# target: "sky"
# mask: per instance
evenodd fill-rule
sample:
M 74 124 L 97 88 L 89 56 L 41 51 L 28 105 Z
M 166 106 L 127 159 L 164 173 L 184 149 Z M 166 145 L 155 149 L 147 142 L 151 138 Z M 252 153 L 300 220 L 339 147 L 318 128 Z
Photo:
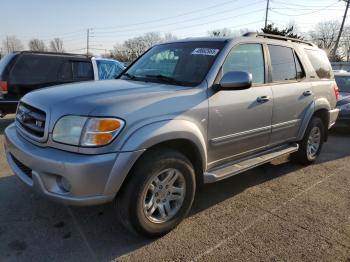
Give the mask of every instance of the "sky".
M 110 49 L 117 43 L 121 44 L 126 39 L 142 35 L 147 32 L 171 33 L 180 38 L 200 36 L 206 36 L 209 30 L 221 28 L 228 28 L 232 30 L 247 29 L 251 31 L 260 30 L 264 25 L 266 6 L 267 0 L 186 0 L 149 0 L 145 1 L 137 0 L 120 1 L 115 0 L 0 0 L 0 44 L 9 35 L 15 35 L 27 46 L 28 41 L 33 38 L 38 38 L 43 40 L 48 44 L 51 38 L 58 37 L 63 39 L 65 51 L 78 53 L 85 52 L 87 29 L 91 29 L 90 45 L 93 53 L 100 54 Z M 312 30 L 317 23 L 324 20 L 341 20 L 345 9 L 345 3 L 338 0 L 270 0 L 268 21 L 282 27 L 294 22 L 302 33 Z

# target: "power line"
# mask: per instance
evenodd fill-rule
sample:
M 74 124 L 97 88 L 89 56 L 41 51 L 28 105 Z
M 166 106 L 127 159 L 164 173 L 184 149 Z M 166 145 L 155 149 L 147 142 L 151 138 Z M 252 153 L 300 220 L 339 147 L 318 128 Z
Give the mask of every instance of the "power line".
M 190 15 L 188 14 L 196 13 L 204 11 L 218 7 L 222 7 L 222 6 L 236 2 L 238 1 L 236 0 L 232 0 L 230 1 L 225 2 L 218 4 L 217 4 L 204 8 L 198 9 L 183 13 L 177 14 L 178 15 L 169 16 L 162 18 L 140 22 L 132 24 L 126 24 L 117 26 L 107 27 L 95 27 L 95 29 L 109 29 L 121 27 L 129 27 L 147 24 L 157 22 L 169 20 L 180 17 Z
M 301 14 L 288 14 L 281 12 L 275 11 L 274 8 L 269 9 L 274 13 L 286 16 L 302 16 L 311 14 L 323 11 L 329 8 L 330 7 L 331 7 L 338 3 L 339 2 L 335 2 L 332 4 L 324 7 L 324 8 L 316 10 L 312 12 L 309 12 Z
M 219 14 L 228 13 L 232 13 L 232 12 L 237 10 L 246 8 L 251 6 L 252 5 L 260 4 L 261 2 L 261 0 L 259 0 L 254 2 L 249 6 L 246 5 L 237 7 L 233 10 L 226 10 L 221 12 L 217 12 L 203 16 L 192 18 L 176 22 L 168 23 L 169 24 L 164 24 L 157 26 L 152 26 L 152 31 L 155 28 L 165 27 L 173 25 L 177 25 L 182 23 L 186 23 L 192 21 L 200 20 L 206 18 L 214 16 L 216 16 Z M 115 33 L 124 32 L 129 32 L 132 30 L 128 29 L 125 29 L 121 30 L 115 30 L 107 32 L 98 32 L 100 31 L 96 30 L 96 35 L 98 35 L 98 36 L 111 34 L 115 35 Z M 149 26 L 141 28 L 141 29 L 145 29 L 149 31 Z M 238 17 L 242 15 L 237 15 L 235 16 L 229 16 L 232 18 Z M 251 11 L 248 13 L 252 13 L 256 11 L 254 10 L 255 11 Z M 139 26 L 138 29 L 140 29 Z

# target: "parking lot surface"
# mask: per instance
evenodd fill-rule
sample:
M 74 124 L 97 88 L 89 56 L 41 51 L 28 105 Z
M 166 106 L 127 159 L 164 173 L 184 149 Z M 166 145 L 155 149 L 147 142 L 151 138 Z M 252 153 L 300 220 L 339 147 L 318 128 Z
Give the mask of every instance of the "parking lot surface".
M 122 228 L 115 218 L 111 204 L 102 206 L 78 208 L 66 206 L 52 202 L 31 191 L 13 175 L 6 162 L 3 149 L 1 149 L 0 164 L 0 261 L 161 261 L 269 261 L 273 260 L 314 261 L 350 261 L 350 132 L 338 132 L 332 133 L 317 163 L 306 167 L 286 161 L 265 165 L 216 184 L 206 185 L 199 190 L 191 215 L 173 231 L 162 238 L 151 240 L 132 235 Z M 12 118 L 0 119 L 0 143 L 3 143 L 3 132 L 5 127 L 12 122 Z

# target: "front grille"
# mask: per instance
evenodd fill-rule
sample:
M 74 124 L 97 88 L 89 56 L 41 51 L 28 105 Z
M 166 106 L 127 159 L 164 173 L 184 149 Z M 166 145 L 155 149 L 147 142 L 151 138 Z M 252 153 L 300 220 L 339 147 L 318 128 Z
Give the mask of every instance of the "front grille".
M 32 169 L 31 169 L 22 163 L 11 154 L 11 157 L 14 162 L 19 169 L 25 174 L 29 177 L 32 177 Z
M 16 115 L 16 121 L 20 126 L 23 129 L 30 134 L 35 136 L 41 139 L 44 135 L 45 127 L 46 116 L 45 112 L 42 111 L 29 105 L 22 102 L 21 102 L 18 107 Z

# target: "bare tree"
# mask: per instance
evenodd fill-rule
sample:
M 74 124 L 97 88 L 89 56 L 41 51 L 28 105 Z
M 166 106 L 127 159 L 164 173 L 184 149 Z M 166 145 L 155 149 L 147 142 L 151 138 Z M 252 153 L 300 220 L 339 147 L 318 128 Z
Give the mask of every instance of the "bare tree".
M 6 36 L 2 43 L 2 47 L 4 51 L 5 54 L 8 53 L 16 51 L 20 51 L 24 49 L 24 47 L 22 43 L 16 36 L 12 35 L 13 36 Z
M 29 41 L 28 45 L 30 50 L 33 51 L 47 51 L 46 45 L 45 44 L 43 40 L 37 39 L 33 39 Z
M 157 32 L 149 32 L 142 36 L 132 38 L 125 41 L 122 45 L 116 44 L 110 52 L 108 56 L 112 57 L 120 61 L 126 62 L 130 62 L 134 60 L 148 49 L 156 44 L 177 39 L 176 37 L 170 33 L 164 34 L 164 36 Z
M 63 45 L 63 40 L 59 38 L 54 38 L 54 39 L 50 41 L 50 51 L 59 53 L 63 53 L 64 52 Z
M 224 37 L 233 36 L 234 33 L 230 29 L 226 28 L 222 28 L 220 29 L 216 29 L 209 31 L 208 30 L 208 35 L 212 37 Z
M 331 21 L 324 21 L 320 22 L 315 26 L 314 30 L 309 33 L 311 40 L 321 48 L 326 50 L 329 51 L 333 48 L 339 31 L 340 26 L 338 21 L 334 20 L 329 20 Z

